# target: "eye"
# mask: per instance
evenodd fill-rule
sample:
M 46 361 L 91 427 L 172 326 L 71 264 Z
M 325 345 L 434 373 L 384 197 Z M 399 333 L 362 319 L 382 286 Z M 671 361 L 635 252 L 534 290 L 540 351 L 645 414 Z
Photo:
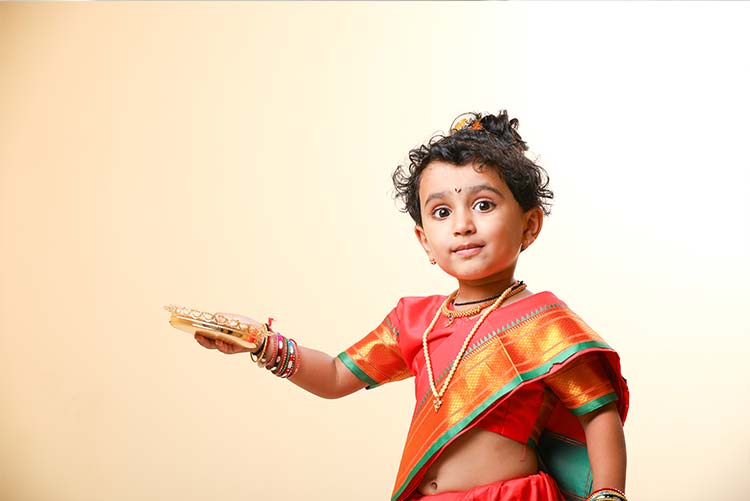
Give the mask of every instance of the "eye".
M 475 203 L 473 208 L 481 212 L 487 212 L 493 209 L 496 205 L 495 203 L 489 200 L 480 200 Z
M 451 213 L 450 209 L 449 209 L 445 207 L 438 207 L 434 209 L 433 210 L 431 214 L 436 218 L 439 219 L 444 219 L 448 217 Z

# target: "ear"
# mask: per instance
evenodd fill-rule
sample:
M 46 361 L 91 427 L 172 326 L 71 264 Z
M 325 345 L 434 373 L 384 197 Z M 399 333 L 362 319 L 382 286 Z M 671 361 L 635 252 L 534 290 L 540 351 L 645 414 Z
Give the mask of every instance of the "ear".
M 422 246 L 430 260 L 434 259 L 429 242 L 423 229 L 420 225 L 416 225 L 414 229 L 415 234 L 421 246 Z
M 542 228 L 544 214 L 540 206 L 531 209 L 524 214 L 525 221 L 523 234 L 522 237 L 522 245 L 524 249 L 529 247 L 537 238 Z

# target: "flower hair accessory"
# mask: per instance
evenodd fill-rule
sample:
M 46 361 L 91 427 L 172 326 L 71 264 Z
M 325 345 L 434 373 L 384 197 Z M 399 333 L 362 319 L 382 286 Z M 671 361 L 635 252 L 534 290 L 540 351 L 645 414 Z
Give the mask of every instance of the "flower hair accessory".
M 466 113 L 455 119 L 450 129 L 452 133 L 465 129 L 474 130 L 485 130 L 481 124 L 482 114 L 478 113 Z

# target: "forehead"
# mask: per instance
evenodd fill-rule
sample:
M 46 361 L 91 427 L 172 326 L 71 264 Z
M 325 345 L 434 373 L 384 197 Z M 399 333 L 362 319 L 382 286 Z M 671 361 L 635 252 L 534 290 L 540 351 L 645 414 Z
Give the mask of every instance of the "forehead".
M 426 196 L 435 193 L 453 191 L 484 184 L 489 185 L 504 193 L 510 193 L 507 185 L 493 168 L 485 166 L 480 168 L 474 163 L 458 166 L 444 161 L 433 161 L 425 168 L 420 177 L 419 188 L 420 199 L 424 200 Z

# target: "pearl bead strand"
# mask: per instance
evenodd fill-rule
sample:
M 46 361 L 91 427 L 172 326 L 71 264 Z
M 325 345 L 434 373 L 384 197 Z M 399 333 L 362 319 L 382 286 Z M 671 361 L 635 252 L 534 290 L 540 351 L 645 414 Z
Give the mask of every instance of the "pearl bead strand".
M 466 337 L 458 354 L 454 360 L 448 375 L 439 392 L 436 387 L 431 361 L 429 354 L 427 340 L 428 336 L 445 308 L 456 296 L 459 291 L 455 291 L 445 299 L 441 306 L 437 311 L 433 319 L 425 331 L 422 338 L 424 355 L 428 377 L 434 400 L 434 408 L 437 413 L 442 403 L 442 399 L 453 376 L 467 348 L 470 341 L 480 326 L 490 313 L 496 309 L 507 299 L 520 292 L 526 288 L 525 283 L 516 281 L 502 293 L 500 297 L 491 304 L 482 314 Z

